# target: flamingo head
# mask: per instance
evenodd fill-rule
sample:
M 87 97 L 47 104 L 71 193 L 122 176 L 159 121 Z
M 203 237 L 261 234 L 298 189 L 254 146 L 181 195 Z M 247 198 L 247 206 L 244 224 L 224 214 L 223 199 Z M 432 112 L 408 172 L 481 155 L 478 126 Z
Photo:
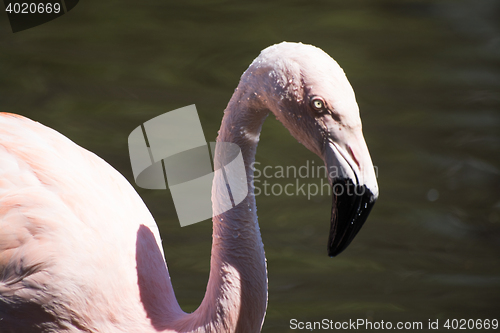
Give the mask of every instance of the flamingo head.
M 320 49 L 310 45 L 284 42 L 265 49 L 249 68 L 254 75 L 259 73 L 266 78 L 258 88 L 267 107 L 289 130 L 296 139 L 324 160 L 327 170 L 329 182 L 332 187 L 332 206 L 331 225 L 328 246 L 328 255 L 335 256 L 342 252 L 351 242 L 366 220 L 379 194 L 375 171 L 362 131 L 361 119 L 353 90 L 342 69 L 330 56 Z

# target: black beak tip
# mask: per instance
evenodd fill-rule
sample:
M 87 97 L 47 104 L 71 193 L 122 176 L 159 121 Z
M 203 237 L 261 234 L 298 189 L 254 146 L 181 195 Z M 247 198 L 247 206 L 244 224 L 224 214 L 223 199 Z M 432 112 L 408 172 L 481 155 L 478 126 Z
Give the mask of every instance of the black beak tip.
M 328 249 L 328 256 L 332 258 L 335 257 L 341 253 L 342 253 L 345 248 L 342 249 L 336 248 L 335 249 L 330 247 Z
M 350 179 L 338 179 L 333 184 L 331 225 L 327 251 L 330 257 L 335 257 L 345 250 L 357 234 L 365 222 L 376 200 L 376 198 L 370 190 L 365 186 L 354 185 Z

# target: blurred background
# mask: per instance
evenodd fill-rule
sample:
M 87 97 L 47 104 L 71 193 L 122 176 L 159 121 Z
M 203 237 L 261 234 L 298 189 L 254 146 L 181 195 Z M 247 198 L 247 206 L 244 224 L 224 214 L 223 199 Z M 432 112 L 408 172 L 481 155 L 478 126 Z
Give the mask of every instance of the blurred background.
M 215 140 L 223 111 L 241 75 L 262 48 L 286 40 L 312 44 L 323 49 L 343 67 L 355 91 L 361 112 L 365 137 L 379 175 L 380 197 L 369 219 L 350 247 L 337 258 L 329 258 L 326 251 L 331 200 L 329 196 L 257 196 L 258 214 L 268 262 L 269 278 L 269 304 L 263 332 L 291 332 L 289 320 L 312 321 L 328 318 L 337 321 L 363 319 L 391 321 L 500 318 L 500 1 L 479 0 L 233 1 L 175 1 L 85 0 L 64 16 L 41 26 L 13 34 L 5 14 L 0 14 L 0 111 L 19 113 L 53 128 L 109 162 L 133 183 L 127 144 L 128 133 L 148 119 L 180 107 L 196 103 L 207 141 Z M 172 280 L 179 304 L 186 311 L 194 311 L 202 300 L 208 279 L 212 224 L 209 220 L 181 229 L 169 192 L 137 189 L 158 223 Z M 298 166 L 323 162 L 294 140 L 279 122 L 270 117 L 264 126 L 256 158 L 262 168 L 267 165 Z M 271 184 L 290 180 L 269 179 Z

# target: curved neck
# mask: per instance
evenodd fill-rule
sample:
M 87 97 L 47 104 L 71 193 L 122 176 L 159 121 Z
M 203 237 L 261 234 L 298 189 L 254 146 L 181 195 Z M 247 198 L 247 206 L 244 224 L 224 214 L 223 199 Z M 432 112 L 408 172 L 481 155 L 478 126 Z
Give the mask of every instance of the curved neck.
M 255 107 L 252 99 L 247 92 L 237 89 L 226 108 L 217 140 L 219 142 L 228 142 L 237 144 L 241 148 L 247 176 L 248 196 L 234 208 L 213 218 L 213 238 L 210 274 L 206 294 L 199 308 L 194 312 L 179 320 L 175 326 L 183 331 L 204 332 L 240 332 L 245 333 L 260 332 L 267 307 L 267 271 L 264 250 L 256 213 L 256 204 L 252 185 L 253 175 L 252 165 L 255 159 L 255 154 L 262 125 L 269 111 L 264 108 Z M 217 191 L 215 185 L 212 192 L 213 204 L 216 205 Z

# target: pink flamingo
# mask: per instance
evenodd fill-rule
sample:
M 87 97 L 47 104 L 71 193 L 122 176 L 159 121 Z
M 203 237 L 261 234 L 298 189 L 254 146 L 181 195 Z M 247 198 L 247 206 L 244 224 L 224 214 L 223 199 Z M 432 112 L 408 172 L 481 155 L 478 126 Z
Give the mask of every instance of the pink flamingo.
M 155 221 L 139 196 L 125 178 L 103 160 L 51 129 L 21 116 L 3 113 L 0 117 L 0 333 L 49 332 L 234 332 L 251 333 L 261 331 L 267 305 L 267 271 L 263 245 L 257 220 L 255 198 L 250 193 L 243 202 L 231 210 L 213 218 L 213 240 L 210 275 L 205 297 L 197 310 L 188 314 L 182 311 L 176 300 L 163 254 L 160 237 Z M 242 150 L 249 185 L 254 175 L 249 165 L 253 162 L 262 124 L 269 112 L 273 113 L 302 144 L 324 159 L 329 169 L 329 180 L 334 189 L 331 227 L 328 249 L 329 256 L 335 256 L 347 247 L 362 225 L 379 193 L 372 163 L 362 132 L 358 108 L 353 91 L 343 71 L 333 59 L 317 47 L 294 43 L 282 43 L 264 49 L 241 77 L 239 85 L 225 110 L 218 141 L 237 143 Z M 213 189 L 213 204 L 217 205 L 217 189 Z

